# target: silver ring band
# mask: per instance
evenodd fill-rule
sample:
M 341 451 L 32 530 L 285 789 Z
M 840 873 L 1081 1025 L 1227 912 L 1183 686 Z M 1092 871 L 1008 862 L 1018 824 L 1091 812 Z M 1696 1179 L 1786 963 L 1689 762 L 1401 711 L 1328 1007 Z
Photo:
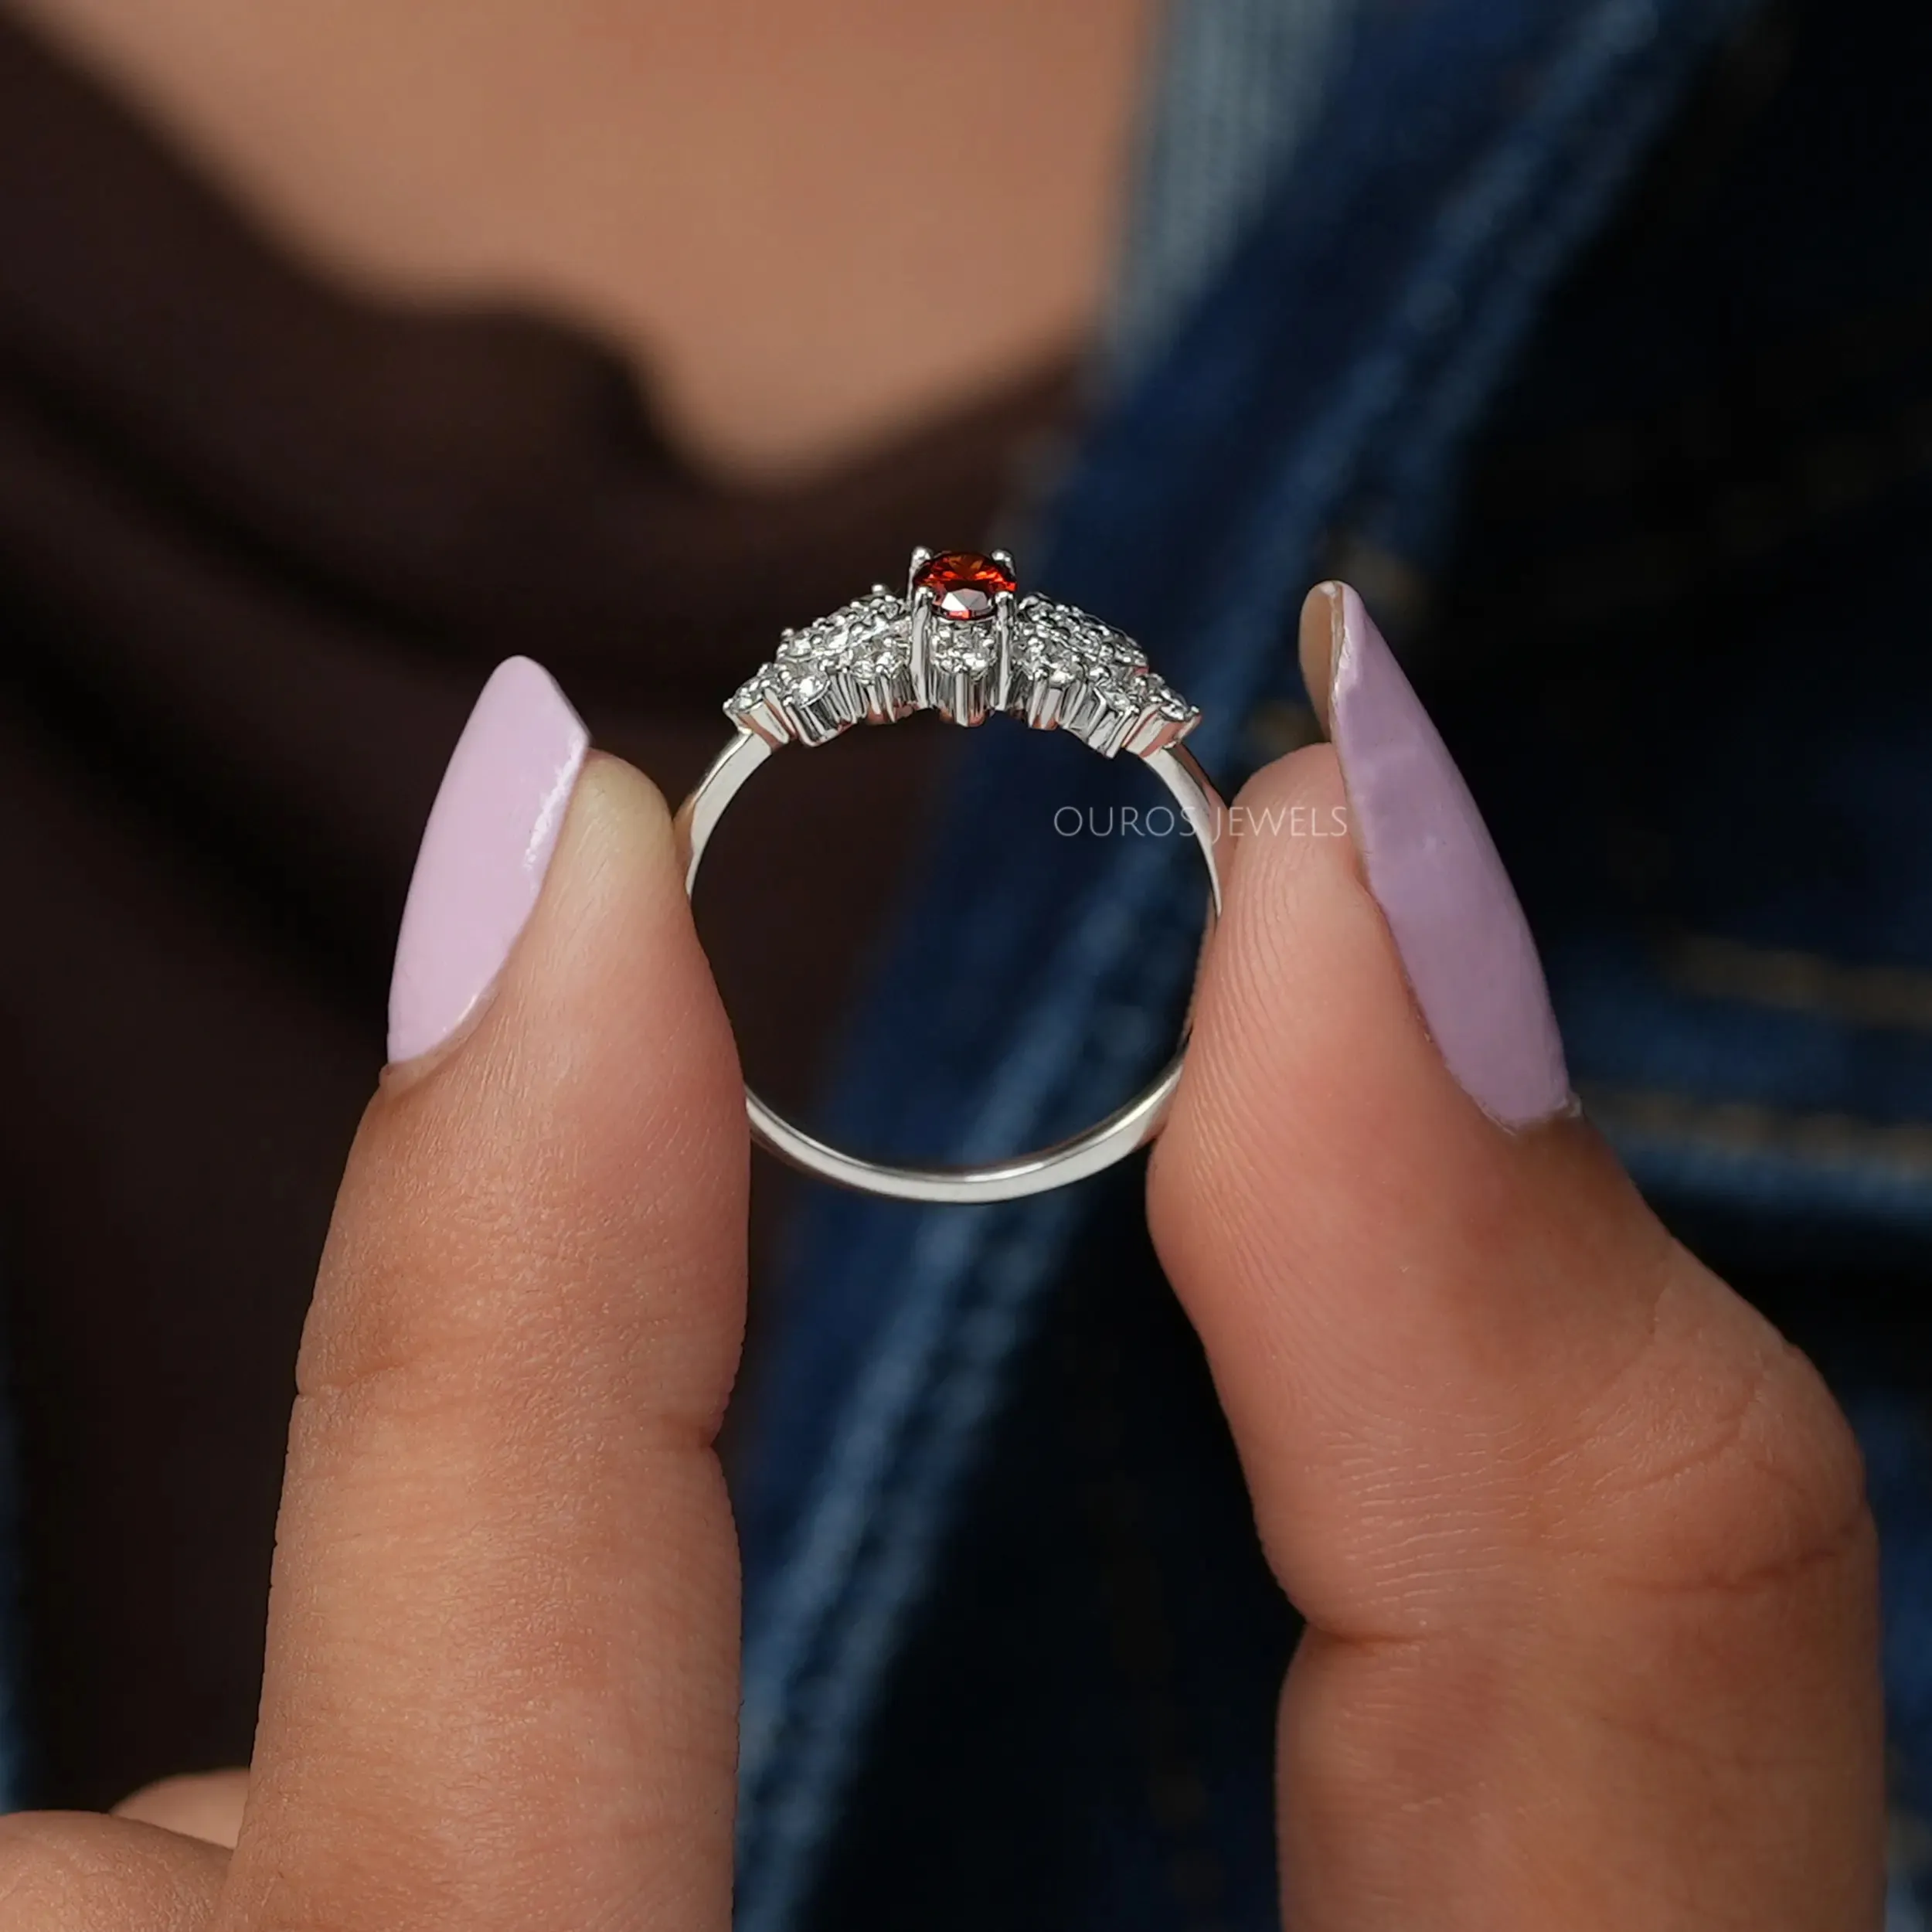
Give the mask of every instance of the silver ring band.
M 1126 750 L 1141 758 L 1166 787 L 1200 847 L 1210 898 L 1202 943 L 1220 913 L 1222 891 L 1217 851 L 1226 811 L 1210 780 L 1179 741 L 1200 716 L 1152 674 L 1132 641 L 1070 607 L 1014 597 L 1010 559 L 915 552 L 908 596 L 902 602 L 882 588 L 803 632 L 787 634 L 779 656 L 725 706 L 738 730 L 679 812 L 687 893 L 692 893 L 709 839 L 736 794 L 781 744 L 821 744 L 857 722 L 889 723 L 927 708 L 969 725 L 1004 710 L 1039 728 L 1071 729 L 1105 756 Z M 980 1166 L 914 1168 L 876 1162 L 831 1146 L 791 1124 L 747 1087 L 746 1104 L 753 1139 L 768 1151 L 816 1177 L 876 1196 L 930 1203 L 992 1202 L 1046 1192 L 1100 1172 L 1157 1135 L 1180 1077 L 1188 1038 L 1185 1025 L 1173 1059 L 1138 1095 L 1087 1131 L 1044 1149 Z M 948 579 L 947 565 L 989 583 L 990 595 Z

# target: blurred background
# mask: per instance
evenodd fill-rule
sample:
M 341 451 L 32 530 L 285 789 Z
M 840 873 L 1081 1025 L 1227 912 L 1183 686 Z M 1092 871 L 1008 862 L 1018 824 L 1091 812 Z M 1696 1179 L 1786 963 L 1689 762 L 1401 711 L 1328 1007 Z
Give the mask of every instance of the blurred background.
M 1932 1535 L 1920 1344 L 1932 1243 L 1932 664 L 1923 646 L 1932 475 L 1932 15 L 1897 0 L 443 0 L 269 9 L 229 0 L 5 0 L 0 6 L 0 1246 L 12 1498 L 5 1556 L 14 1795 L 99 1806 L 156 1775 L 247 1759 L 294 1350 L 342 1158 L 379 1064 L 389 954 L 420 824 L 470 701 L 495 662 L 521 651 L 549 665 L 604 743 L 682 797 L 723 740 L 719 703 L 791 625 L 903 573 L 911 548 L 1012 543 L 1026 577 L 1126 624 L 1215 721 L 1201 742 L 1229 784 L 1314 732 L 1293 665 L 1291 613 L 1318 575 L 1357 582 L 1442 722 L 1524 894 L 1587 1103 L 1668 1219 L 1818 1355 L 1863 1430 L 1884 1522 L 1901 1806 L 1932 1743 Z M 1218 1417 L 1142 1238 L 1094 1239 L 1132 1211 L 1131 1175 L 1043 1210 L 984 1216 L 940 1258 L 928 1216 L 824 1198 L 758 1163 L 753 1359 L 733 1437 L 752 1595 L 747 1802 L 747 1925 L 876 1917 L 1201 1927 L 1268 1922 L 1266 1718 L 1293 1625 L 1261 1578 Z M 1114 1057 L 1040 1085 L 1037 1140 L 1124 1094 L 1171 1035 L 1199 915 L 1190 857 L 1053 835 L 1058 803 L 1148 797 L 1067 745 L 920 723 L 850 736 L 750 792 L 708 861 L 699 917 L 752 1076 L 781 1105 L 902 1154 L 955 1151 L 1012 1056 L 1107 1019 Z M 1152 907 L 1069 980 L 1049 955 L 1070 907 Z M 805 1608 L 795 1556 L 835 1503 L 869 1526 Z

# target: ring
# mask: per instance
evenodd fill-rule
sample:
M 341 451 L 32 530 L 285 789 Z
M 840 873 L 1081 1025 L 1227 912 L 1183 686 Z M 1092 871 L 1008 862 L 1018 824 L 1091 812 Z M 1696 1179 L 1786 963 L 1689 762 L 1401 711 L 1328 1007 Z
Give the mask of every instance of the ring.
M 693 891 L 706 849 L 723 814 L 744 784 L 782 747 L 823 745 L 857 723 L 889 724 L 928 709 L 964 726 L 1004 713 L 1035 729 L 1066 730 L 1109 759 L 1125 751 L 1142 760 L 1167 787 L 1200 849 L 1208 873 L 1209 934 L 1222 906 L 1217 851 L 1226 811 L 1210 781 L 1182 743 L 1202 714 L 1151 671 L 1141 648 L 1118 631 L 1073 607 L 1031 594 L 1022 597 L 1009 555 L 915 550 L 903 597 L 881 585 L 828 617 L 784 635 L 777 655 L 724 704 L 736 733 L 678 814 L 688 894 Z M 1139 1095 L 1084 1132 L 1042 1150 L 982 1166 L 914 1168 L 883 1164 L 835 1148 L 790 1123 L 747 1087 L 746 1104 L 754 1140 L 798 1168 L 851 1189 L 895 1199 L 941 1203 L 994 1202 L 1045 1192 L 1101 1172 L 1158 1134 L 1181 1073 L 1188 1037 L 1185 1025 L 1173 1059 Z

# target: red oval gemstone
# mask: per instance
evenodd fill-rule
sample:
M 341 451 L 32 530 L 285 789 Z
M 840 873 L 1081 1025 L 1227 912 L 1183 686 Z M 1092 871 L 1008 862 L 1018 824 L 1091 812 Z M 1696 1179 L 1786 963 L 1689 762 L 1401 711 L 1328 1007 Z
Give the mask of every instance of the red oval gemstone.
M 934 556 L 918 570 L 913 580 L 914 590 L 930 589 L 938 614 L 954 621 L 968 621 L 991 616 L 997 595 L 1015 593 L 1017 585 L 1012 571 L 988 556 L 971 553 L 951 552 Z

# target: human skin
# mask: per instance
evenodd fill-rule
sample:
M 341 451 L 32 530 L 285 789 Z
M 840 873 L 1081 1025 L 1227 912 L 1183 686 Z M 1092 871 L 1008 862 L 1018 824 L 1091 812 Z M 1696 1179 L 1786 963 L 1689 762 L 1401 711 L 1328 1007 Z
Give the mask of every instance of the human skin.
M 591 326 L 632 355 L 675 441 L 708 468 L 750 478 L 808 472 L 1072 353 L 1090 335 L 1112 270 L 1153 0 L 988 0 L 940 12 L 899 0 L 332 0 L 328 5 L 267 5 L 239 0 L 0 0 L 79 54 L 287 241 L 330 273 L 384 299 L 531 302 Z
M 1155 1238 L 1213 1367 L 1275 1574 L 1308 1622 L 1281 1704 L 1279 1828 L 1292 1932 L 1856 1931 L 1880 1922 L 1883 1817 L 1873 1537 L 1850 1434 L 1809 1365 L 1658 1226 L 1588 1124 L 1568 1111 L 1512 1131 L 1478 1107 L 1437 1051 L 1351 839 L 1297 835 L 1349 804 L 1335 751 L 1313 746 L 1265 770 L 1244 792 L 1223 922 L 1203 964 L 1189 1064 L 1148 1182 Z M 350 1158 L 301 1353 L 253 1772 L 155 1788 L 111 1818 L 26 1815 L 0 1822 L 0 1918 L 19 1932 L 458 1932 L 625 1925 L 726 1932 L 736 1696 L 736 1552 L 714 1443 L 743 1321 L 746 1134 L 732 1041 L 686 910 L 668 813 L 639 774 L 595 753 L 583 767 L 534 911 L 492 987 L 448 1039 L 385 1075 Z M 1327 692 L 1336 599 L 1311 598 L 1303 645 L 1311 690 Z

